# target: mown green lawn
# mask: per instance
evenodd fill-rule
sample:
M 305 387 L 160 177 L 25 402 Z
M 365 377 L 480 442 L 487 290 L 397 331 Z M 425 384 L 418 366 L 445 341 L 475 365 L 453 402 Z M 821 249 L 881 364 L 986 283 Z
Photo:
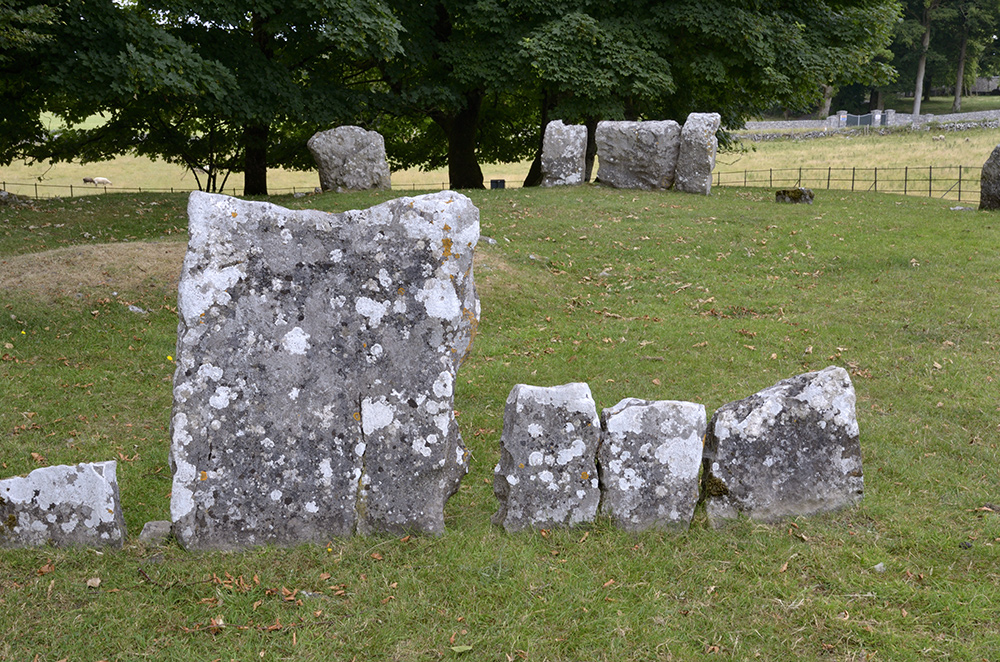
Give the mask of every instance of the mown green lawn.
M 327 546 L 190 554 L 172 543 L 153 549 L 136 541 L 144 521 L 168 518 L 170 477 L 167 455 L 176 318 L 175 270 L 185 237 L 184 196 L 117 194 L 37 203 L 34 210 L 0 209 L 0 459 L 5 477 L 46 465 L 116 459 L 130 541 L 122 551 L 50 548 L 0 551 L 0 659 L 22 660 L 312 660 L 620 660 L 773 659 L 995 660 L 1000 649 L 1000 457 L 1000 218 L 990 213 L 951 210 L 948 200 L 819 191 L 812 206 L 778 206 L 767 189 L 717 188 L 711 197 L 583 188 L 472 191 L 486 237 L 477 250 L 476 280 L 483 308 L 479 334 L 457 380 L 456 408 L 473 467 L 447 509 L 447 532 L 441 537 L 332 539 Z M 600 409 L 627 397 L 696 401 L 713 410 L 789 376 L 833 364 L 847 368 L 855 384 L 866 482 L 866 497 L 858 508 L 771 526 L 744 521 L 713 531 L 699 511 L 689 531 L 627 534 L 602 521 L 570 530 L 508 534 L 489 523 L 504 401 L 513 384 L 589 382 Z M 280 204 L 337 211 L 368 206 L 392 193 L 277 198 Z

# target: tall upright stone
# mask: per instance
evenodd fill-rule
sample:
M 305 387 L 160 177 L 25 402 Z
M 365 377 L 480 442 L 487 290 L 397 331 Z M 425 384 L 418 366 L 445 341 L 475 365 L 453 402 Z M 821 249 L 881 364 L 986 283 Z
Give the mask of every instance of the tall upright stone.
M 507 398 L 501 440 L 501 458 L 494 471 L 494 492 L 500 503 L 499 508 L 492 518 L 493 523 L 511 532 L 527 528 L 545 529 L 592 521 L 596 517 L 600 496 L 595 456 L 600 440 L 600 422 L 589 386 L 583 382 L 551 387 L 515 385 Z
M 116 476 L 116 461 L 85 464 L 52 466 L 36 469 L 26 476 L 0 480 L 0 548 L 38 547 L 49 544 L 60 546 L 78 545 L 83 546 L 121 548 L 125 542 L 126 532 Z
M 541 186 L 579 185 L 583 183 L 585 172 L 585 161 L 587 141 L 587 129 L 585 125 L 565 125 L 560 119 L 547 123 L 543 139 L 543 147 L 541 159 L 542 180 Z
M 984 164 L 981 173 L 981 185 L 979 209 L 984 210 L 993 210 L 1000 209 L 1000 144 L 992 152 L 990 156 Z
M 603 439 L 598 454 L 598 462 L 602 495 L 601 512 L 612 517 L 618 527 L 630 531 L 689 527 L 699 496 L 699 479 L 706 426 L 706 414 L 704 405 L 688 402 L 654 401 L 626 398 L 611 408 L 602 410 Z
M 325 543 L 333 537 L 381 531 L 439 533 L 444 529 L 443 508 L 467 470 L 468 459 L 453 413 L 455 375 L 478 324 L 479 308 L 472 275 L 473 251 L 479 236 L 479 211 L 461 194 L 446 191 L 431 195 L 397 199 L 366 210 L 334 214 L 317 211 L 290 211 L 275 205 L 195 192 L 189 201 L 190 239 L 179 286 L 179 323 L 171 435 L 172 492 L 171 515 L 175 537 L 188 549 L 225 549 L 267 544 Z
M 820 371 L 807 373 L 780 382 L 743 400 L 729 403 L 716 410 L 709 424 L 704 456 L 703 487 L 708 518 L 714 527 L 743 514 L 753 519 L 768 522 L 831 511 L 856 504 L 863 496 L 862 460 L 855 406 L 856 395 L 848 373 L 842 368 L 832 366 Z
M 712 174 L 715 164 L 718 142 L 716 135 L 721 123 L 721 116 L 717 113 L 690 113 L 681 131 L 679 154 L 677 164 L 675 187 L 678 191 L 707 195 L 711 194 Z
M 597 179 L 602 183 L 618 188 L 654 190 L 670 188 L 674 183 L 680 145 L 681 129 L 677 122 L 670 120 L 656 121 L 603 121 L 598 124 L 595 136 L 599 163 Z
M 341 192 L 351 190 L 390 189 L 391 179 L 382 135 L 375 131 L 369 131 L 357 126 L 346 125 L 314 134 L 306 144 L 318 166 L 322 191 L 332 191 Z

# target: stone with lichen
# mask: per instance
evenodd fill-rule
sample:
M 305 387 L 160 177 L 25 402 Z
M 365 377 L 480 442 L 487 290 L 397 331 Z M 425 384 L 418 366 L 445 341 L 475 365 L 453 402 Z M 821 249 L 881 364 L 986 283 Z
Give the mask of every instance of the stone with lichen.
M 578 185 L 583 183 L 585 171 L 585 159 L 587 143 L 587 128 L 583 125 L 566 125 L 560 119 L 547 123 L 543 139 L 543 147 L 541 156 L 542 186 Z
M 602 495 L 601 512 L 610 516 L 618 527 L 632 532 L 649 529 L 686 528 L 690 524 L 699 496 L 699 479 L 707 414 L 703 405 L 689 402 L 667 401 L 648 401 L 627 397 L 611 408 L 604 409 L 601 416 L 603 433 L 598 459 Z
M 720 127 L 722 117 L 717 113 L 690 113 L 680 131 L 680 144 L 676 170 L 675 189 L 684 192 L 706 195 L 711 194 L 712 172 L 715 166 L 718 143 L 716 134 Z
M 599 161 L 597 181 L 618 188 L 654 190 L 670 188 L 674 183 L 680 144 L 681 127 L 673 120 L 656 121 L 603 121 L 598 124 L 595 135 Z
M 506 402 L 501 440 L 501 458 L 494 471 L 494 492 L 500 504 L 492 519 L 493 523 L 512 532 L 526 528 L 545 529 L 592 521 L 596 516 L 600 498 L 595 456 L 600 440 L 600 422 L 589 386 L 582 382 L 552 387 L 542 387 L 519 384 L 513 387 Z
M 369 131 L 357 126 L 346 125 L 314 134 L 306 143 L 317 165 L 322 190 L 340 192 L 356 190 L 391 189 L 391 175 L 387 161 L 383 136 L 375 131 Z
M 366 210 L 336 214 L 318 211 L 291 211 L 275 205 L 195 192 L 189 201 L 190 239 L 179 286 L 179 322 L 171 434 L 172 495 L 171 514 L 174 535 L 186 549 L 226 549 L 268 544 L 325 543 L 334 537 L 373 532 L 443 532 L 443 506 L 467 471 L 468 459 L 453 412 L 455 374 L 472 340 L 480 315 L 472 275 L 473 252 L 479 235 L 479 212 L 467 197 L 446 190 L 432 195 L 397 199 Z
M 62 465 L 39 468 L 25 476 L 0 480 L 0 547 L 9 548 L 39 547 L 44 545 L 67 546 L 71 545 L 121 548 L 125 542 L 126 532 L 116 475 L 116 461 L 74 465 Z
M 862 499 L 864 486 L 859 431 L 855 409 L 856 395 L 848 373 L 843 368 L 831 366 L 823 370 L 804 374 L 784 380 L 743 400 L 729 403 L 716 410 L 708 426 L 703 465 L 703 490 L 708 518 L 714 527 L 741 515 L 765 522 L 832 511 L 856 504 Z

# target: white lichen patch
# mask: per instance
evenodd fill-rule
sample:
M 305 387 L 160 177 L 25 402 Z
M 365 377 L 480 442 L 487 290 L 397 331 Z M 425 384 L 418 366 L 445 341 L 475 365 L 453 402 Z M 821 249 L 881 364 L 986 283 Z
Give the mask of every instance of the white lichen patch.
M 381 323 L 383 318 L 390 308 L 390 301 L 379 302 L 367 297 L 358 297 L 355 304 L 355 311 L 368 320 L 368 327 L 373 328 L 378 327 Z
M 283 349 L 293 355 L 305 355 L 310 347 L 309 341 L 310 335 L 301 328 L 296 326 L 283 336 L 282 343 Z
M 454 321 L 461 319 L 462 306 L 454 287 L 450 280 L 438 278 L 429 278 L 415 295 L 416 300 L 423 305 L 428 315 L 438 319 Z
M 372 434 L 377 430 L 390 426 L 393 422 L 396 410 L 394 406 L 390 404 L 383 398 L 377 401 L 373 401 L 366 397 L 362 402 L 361 409 L 361 420 L 363 433 L 367 436 Z

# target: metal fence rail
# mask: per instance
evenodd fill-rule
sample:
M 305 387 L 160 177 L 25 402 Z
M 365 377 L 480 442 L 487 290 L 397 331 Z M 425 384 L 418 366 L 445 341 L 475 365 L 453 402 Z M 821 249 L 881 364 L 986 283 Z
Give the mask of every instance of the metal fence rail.
M 34 182 L 0 181 L 0 189 L 7 192 L 36 199 L 50 198 L 77 197 L 106 193 L 186 193 L 199 189 L 188 187 L 174 187 L 164 188 L 78 185 L 62 185 Z M 448 182 L 436 184 L 393 184 L 391 189 L 404 191 L 411 190 L 428 190 L 438 187 L 442 190 L 448 189 Z M 314 187 L 303 186 L 279 188 L 269 187 L 270 195 L 285 194 L 304 194 L 314 192 Z M 217 192 L 237 196 L 243 195 L 238 187 L 228 187 Z
M 919 196 L 978 203 L 980 195 L 980 180 L 981 166 L 905 166 L 862 168 L 857 167 L 799 168 L 714 172 L 715 186 L 769 187 L 780 188 L 799 187 L 817 189 L 854 191 L 868 191 Z

